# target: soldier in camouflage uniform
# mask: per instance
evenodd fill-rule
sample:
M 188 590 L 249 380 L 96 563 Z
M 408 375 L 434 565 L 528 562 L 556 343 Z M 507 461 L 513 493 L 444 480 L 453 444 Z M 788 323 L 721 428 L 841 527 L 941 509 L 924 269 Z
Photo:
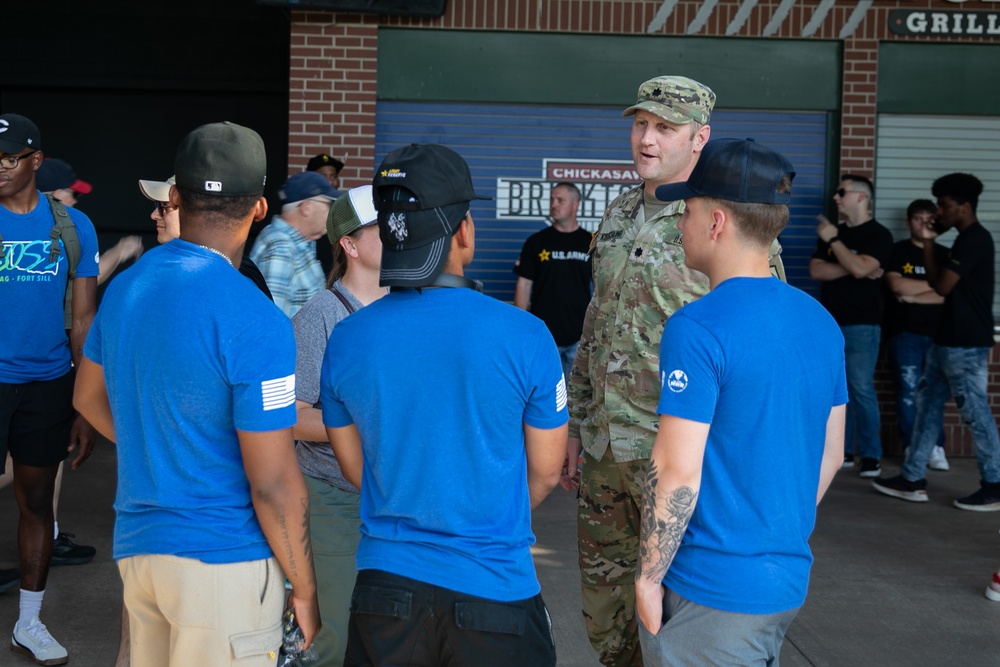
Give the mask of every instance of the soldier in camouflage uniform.
M 633 160 L 643 183 L 617 197 L 608 208 L 593 240 L 594 297 L 589 304 L 577 358 L 569 379 L 570 419 L 564 488 L 572 488 L 577 482 L 573 473 L 582 446 L 583 466 L 579 487 L 578 529 L 584 617 L 591 643 L 604 665 L 642 665 L 635 614 L 634 577 L 638 553 L 642 482 L 659 422 L 656 407 L 659 399 L 658 354 L 663 325 L 676 310 L 710 291 L 706 275 L 686 267 L 677 222 L 685 210 L 683 201 L 659 202 L 654 195 L 657 186 L 686 180 L 710 134 L 709 121 L 716 95 L 705 85 L 682 76 L 660 76 L 640 85 L 637 103 L 624 111 L 623 116 L 634 115 L 631 138 Z M 784 281 L 779 244 L 775 241 L 770 250 L 772 272 Z
M 572 465 L 583 446 L 583 465 L 579 487 L 578 530 L 584 618 L 592 645 L 604 665 L 642 665 L 635 613 L 634 576 L 638 551 L 642 482 L 659 421 L 656 408 L 659 396 L 658 349 L 664 323 L 676 310 L 710 291 L 706 275 L 686 267 L 677 222 L 684 210 L 684 202 L 657 202 L 654 193 L 657 186 L 686 180 L 710 134 L 709 120 L 716 94 L 701 83 L 679 76 L 660 76 L 640 85 L 637 103 L 624 111 L 623 116 L 634 115 L 631 136 L 633 159 L 643 183 L 617 197 L 608 208 L 592 242 L 594 295 L 589 305 L 577 358 L 569 380 L 570 424 L 567 461 Z

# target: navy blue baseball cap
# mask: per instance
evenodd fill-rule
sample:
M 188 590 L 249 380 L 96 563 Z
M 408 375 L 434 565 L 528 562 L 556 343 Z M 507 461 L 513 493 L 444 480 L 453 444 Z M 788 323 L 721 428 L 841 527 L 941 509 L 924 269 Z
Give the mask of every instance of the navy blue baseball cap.
M 794 167 L 783 155 L 757 142 L 753 138 L 741 139 L 726 138 L 707 142 L 696 165 L 686 182 L 661 185 L 654 191 L 658 200 L 673 201 L 703 196 L 723 200 L 746 203 L 787 204 L 790 199 L 790 193 L 777 191 L 778 186 L 786 175 L 791 181 L 795 175 Z
M 308 171 L 295 174 L 287 179 L 285 183 L 279 191 L 279 198 L 283 204 L 289 204 L 316 197 L 325 197 L 331 200 L 336 200 L 340 193 L 332 187 L 327 179 L 319 173 L 312 171 Z
M 69 189 L 81 195 L 89 194 L 93 189 L 92 185 L 77 178 L 75 172 L 70 164 L 57 158 L 45 158 L 36 172 L 36 188 L 43 192 L 51 192 L 63 189 Z

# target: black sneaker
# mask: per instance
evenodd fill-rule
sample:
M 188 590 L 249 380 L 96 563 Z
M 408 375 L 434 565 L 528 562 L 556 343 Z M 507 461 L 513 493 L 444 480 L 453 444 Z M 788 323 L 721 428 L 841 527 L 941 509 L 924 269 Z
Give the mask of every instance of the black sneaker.
M 91 561 L 96 554 L 96 550 L 93 546 L 78 545 L 72 542 L 70 538 L 76 536 L 71 533 L 60 532 L 56 540 L 54 540 L 50 565 L 53 566 L 76 565 L 85 564 Z
M 880 477 L 872 481 L 873 488 L 877 491 L 886 495 L 913 502 L 928 502 L 928 497 L 926 491 L 926 480 L 923 479 L 911 482 L 900 476 L 885 479 Z
M 980 489 L 968 496 L 955 500 L 954 505 L 959 508 L 965 510 L 984 512 L 1000 511 L 1000 492 L 995 488 L 999 485 L 991 484 L 992 485 L 983 484 Z
M 859 476 L 863 478 L 874 478 L 880 476 L 881 468 L 879 460 L 872 458 L 862 458 L 860 462 L 859 471 Z
M 843 462 L 842 468 L 850 468 L 854 467 L 855 463 L 854 456 L 852 455 L 845 455 L 844 460 L 844 464 Z
M 19 569 L 14 568 L 12 569 L 0 569 L 0 593 L 10 589 L 17 585 L 19 583 L 21 574 Z

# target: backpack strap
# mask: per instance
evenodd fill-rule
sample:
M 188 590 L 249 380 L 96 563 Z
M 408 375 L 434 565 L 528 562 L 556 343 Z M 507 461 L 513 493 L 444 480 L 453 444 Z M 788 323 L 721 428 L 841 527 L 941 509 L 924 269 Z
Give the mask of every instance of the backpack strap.
M 347 310 L 349 315 L 355 312 L 355 309 L 346 298 L 335 286 L 330 286 L 329 291 L 331 292 L 340 300 Z
M 50 194 L 46 194 L 52 211 L 55 224 L 50 232 L 50 263 L 57 263 L 60 252 L 59 238 L 61 238 L 67 254 L 68 272 L 68 277 L 70 281 L 75 278 L 76 271 L 82 251 L 76 227 L 68 213 L 64 204 Z

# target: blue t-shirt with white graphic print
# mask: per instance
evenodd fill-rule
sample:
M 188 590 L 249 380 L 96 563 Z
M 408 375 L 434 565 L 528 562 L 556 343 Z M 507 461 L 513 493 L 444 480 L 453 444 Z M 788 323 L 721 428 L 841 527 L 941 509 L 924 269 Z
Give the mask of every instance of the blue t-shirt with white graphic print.
M 30 213 L 16 215 L 0 205 L 0 230 L 4 256 L 0 261 L 0 301 L 4 308 L 4 321 L 0 331 L 0 382 L 14 384 L 55 379 L 66 374 L 71 369 L 71 355 L 64 322 L 64 298 L 66 293 L 69 267 L 64 244 L 59 240 L 60 250 L 56 263 L 50 263 L 51 231 L 55 223 L 49 201 L 39 192 L 39 202 Z M 81 255 L 76 270 L 77 278 L 98 276 L 98 244 L 93 224 L 83 212 L 66 207 L 81 243 Z
M 324 423 L 334 428 L 356 423 L 361 436 L 364 459 L 360 506 L 362 536 L 357 553 L 357 569 L 379 569 L 455 591 L 501 601 L 526 599 L 540 591 L 529 547 L 534 543 L 527 483 L 524 424 L 541 429 L 554 429 L 568 422 L 565 385 L 556 346 L 543 321 L 512 306 L 462 287 L 395 291 L 337 323 L 329 340 L 321 374 L 321 399 Z
M 675 557 L 663 581 L 673 592 L 704 606 L 737 613 L 770 614 L 793 609 L 804 603 L 812 559 L 808 541 L 815 522 L 817 489 L 830 409 L 847 402 L 843 337 L 835 321 L 813 297 L 774 278 L 735 278 L 726 280 L 707 295 L 677 311 L 666 323 L 660 346 L 661 395 L 658 413 L 710 424 L 696 508 Z
M 84 348 L 85 357 L 103 367 L 114 420 L 118 455 L 118 480 L 114 550 L 115 559 L 144 554 L 176 555 L 212 563 L 244 562 L 272 555 L 255 515 L 236 431 L 262 432 L 287 428 L 295 425 L 294 386 L 295 348 L 291 322 L 265 295 L 218 254 L 179 239 L 146 252 L 135 265 L 117 277 L 107 291 Z

